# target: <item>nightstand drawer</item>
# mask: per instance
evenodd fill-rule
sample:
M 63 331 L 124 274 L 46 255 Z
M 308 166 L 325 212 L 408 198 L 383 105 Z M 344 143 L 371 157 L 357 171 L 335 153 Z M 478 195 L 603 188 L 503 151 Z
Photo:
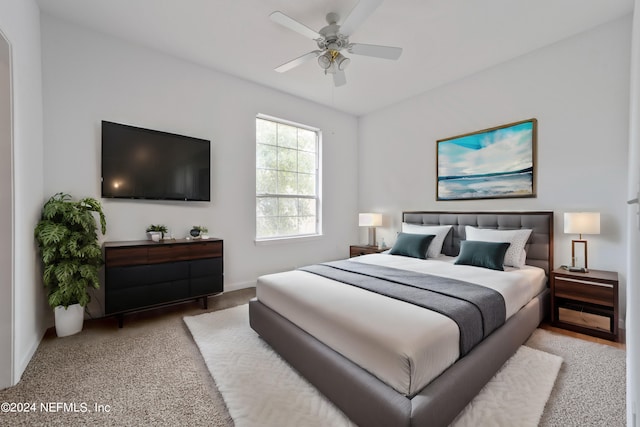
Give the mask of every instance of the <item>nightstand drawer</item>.
M 565 298 L 612 307 L 614 304 L 614 286 L 610 284 L 586 280 L 581 280 L 556 276 L 555 279 L 555 297 Z

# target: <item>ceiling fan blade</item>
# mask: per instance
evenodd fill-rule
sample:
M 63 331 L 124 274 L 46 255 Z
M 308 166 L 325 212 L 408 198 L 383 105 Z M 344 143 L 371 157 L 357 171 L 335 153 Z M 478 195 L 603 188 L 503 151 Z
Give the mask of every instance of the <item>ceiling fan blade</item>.
M 299 57 L 285 63 L 274 69 L 276 71 L 281 73 L 285 72 L 302 64 L 313 58 L 317 58 L 322 52 L 321 50 L 314 50 L 316 51 L 309 52 Z
M 341 25 L 340 28 L 340 33 L 347 37 L 351 35 L 356 28 L 365 21 L 368 16 L 379 7 L 383 0 L 360 0 L 352 10 Z
M 311 29 L 305 25 L 299 22 L 279 11 L 275 11 L 269 15 L 270 19 L 275 22 L 283 26 L 304 36 L 314 40 L 318 39 L 322 39 L 322 36 L 317 32 Z
M 358 44 L 354 43 L 349 45 L 347 51 L 353 54 L 363 55 L 381 58 L 386 59 L 397 60 L 402 53 L 402 48 L 385 46 L 365 44 Z
M 333 73 L 333 78 L 334 84 L 337 88 L 346 84 L 346 75 L 344 71 L 342 70 L 338 70 Z

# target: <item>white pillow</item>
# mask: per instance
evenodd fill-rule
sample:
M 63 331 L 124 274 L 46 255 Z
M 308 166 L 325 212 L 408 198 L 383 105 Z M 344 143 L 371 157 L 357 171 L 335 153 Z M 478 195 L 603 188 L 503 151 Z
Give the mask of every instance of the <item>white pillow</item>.
M 452 226 L 451 225 L 439 226 L 427 226 L 412 224 L 402 222 L 402 233 L 434 235 L 435 236 L 432 240 L 427 250 L 427 258 L 437 258 L 441 253 L 443 243 L 445 238 Z
M 519 268 L 525 266 L 526 254 L 524 249 L 527 242 L 532 231 L 531 229 L 507 230 L 481 229 L 470 226 L 465 226 L 466 240 L 493 242 L 508 242 L 510 245 L 505 255 L 504 261 L 504 265 Z

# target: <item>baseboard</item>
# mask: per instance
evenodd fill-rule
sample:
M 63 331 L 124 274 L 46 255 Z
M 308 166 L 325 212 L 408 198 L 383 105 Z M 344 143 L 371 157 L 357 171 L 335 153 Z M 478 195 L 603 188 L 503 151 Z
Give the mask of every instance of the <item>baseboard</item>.
M 224 290 L 225 292 L 229 292 L 237 290 L 249 288 L 256 287 L 256 280 L 251 280 L 253 281 L 238 282 L 229 284 L 225 282 Z
M 14 371 L 13 380 L 15 386 L 21 379 L 22 375 L 35 354 L 48 328 L 44 328 L 38 335 L 38 339 L 34 340 L 28 350 L 23 356 L 19 363 L 14 367 Z

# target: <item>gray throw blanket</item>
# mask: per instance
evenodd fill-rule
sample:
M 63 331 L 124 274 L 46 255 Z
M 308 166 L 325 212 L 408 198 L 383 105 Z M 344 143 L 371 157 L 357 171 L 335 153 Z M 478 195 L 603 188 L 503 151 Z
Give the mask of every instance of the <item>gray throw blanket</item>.
M 302 267 L 300 270 L 312 273 L 396 299 L 429 309 L 447 316 L 456 322 L 460 330 L 460 357 L 464 356 L 478 343 L 506 321 L 506 309 L 504 299 L 500 293 L 492 289 L 459 280 L 387 267 L 344 260 Z

